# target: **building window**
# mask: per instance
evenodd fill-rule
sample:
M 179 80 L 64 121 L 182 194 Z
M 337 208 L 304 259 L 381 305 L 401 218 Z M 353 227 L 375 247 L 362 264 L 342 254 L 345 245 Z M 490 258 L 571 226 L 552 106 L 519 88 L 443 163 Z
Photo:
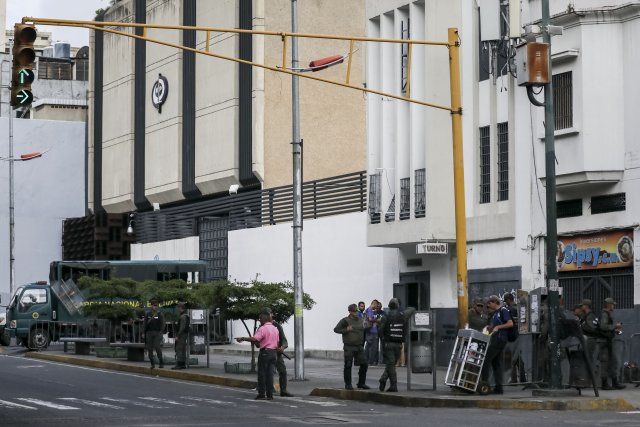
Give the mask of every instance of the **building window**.
M 582 199 L 575 199 L 571 200 L 559 201 L 556 204 L 557 214 L 557 218 L 564 218 L 580 216 L 583 214 L 582 205 Z
M 88 81 L 89 77 L 89 63 L 88 59 L 75 59 L 75 80 L 82 81 Z
M 479 198 L 481 204 L 490 202 L 490 126 L 485 126 L 480 128 L 480 200 Z
M 611 212 L 622 211 L 626 211 L 626 193 L 619 193 L 613 194 L 600 196 L 596 196 L 591 198 L 591 214 L 597 214 Z
M 415 192 L 414 197 L 415 203 L 414 214 L 416 218 L 420 218 L 425 217 L 426 211 L 426 172 L 424 168 L 415 171 Z
M 407 90 L 407 82 L 409 70 L 408 65 L 408 60 L 409 44 L 401 44 L 401 92 L 403 96 L 406 95 Z M 410 40 L 410 19 L 408 18 L 405 20 L 401 21 L 401 40 Z
M 400 180 L 401 189 L 400 206 L 400 215 L 399 213 L 400 220 L 405 220 L 410 218 L 410 178 L 404 178 Z
M 573 125 L 572 102 L 572 72 L 566 72 L 552 76 L 553 92 L 553 96 L 555 123 L 555 129 L 557 130 L 571 128 Z
M 395 221 L 395 214 L 396 208 L 395 210 L 396 199 L 395 194 L 394 194 L 388 208 L 386 213 L 385 214 L 385 222 L 391 222 Z
M 508 122 L 498 123 L 498 201 L 505 201 L 509 199 L 509 147 L 508 126 Z
M 72 63 L 67 59 L 40 57 L 38 61 L 38 79 L 68 80 L 72 79 Z
M 381 201 L 381 189 L 380 184 L 381 180 L 380 174 L 373 174 L 369 176 L 369 207 L 370 223 L 375 224 L 380 223 Z

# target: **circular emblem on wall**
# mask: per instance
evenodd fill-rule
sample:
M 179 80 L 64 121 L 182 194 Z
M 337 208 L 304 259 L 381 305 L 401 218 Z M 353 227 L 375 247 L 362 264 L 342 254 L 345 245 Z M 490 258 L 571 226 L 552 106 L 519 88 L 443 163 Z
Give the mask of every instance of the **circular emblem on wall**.
M 154 83 L 152 88 L 151 97 L 153 106 L 161 113 L 162 106 L 165 102 L 167 98 L 169 89 L 168 80 L 162 74 L 158 74 L 158 78 Z
M 39 313 L 37 312 L 33 312 L 32 314 L 32 318 L 34 319 L 38 319 L 39 317 Z

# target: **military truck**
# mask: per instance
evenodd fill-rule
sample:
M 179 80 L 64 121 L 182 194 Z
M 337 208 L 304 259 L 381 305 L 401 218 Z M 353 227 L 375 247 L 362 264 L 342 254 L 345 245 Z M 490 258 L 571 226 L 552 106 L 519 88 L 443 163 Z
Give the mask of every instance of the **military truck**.
M 17 288 L 7 308 L 7 328 L 18 344 L 31 349 L 46 349 L 51 341 L 55 341 L 62 336 L 76 336 L 86 319 L 82 316 L 82 308 L 85 303 L 85 297 L 75 284 L 83 276 L 95 277 L 107 280 L 114 278 L 129 278 L 137 281 L 182 279 L 189 283 L 203 281 L 207 263 L 203 261 L 155 261 L 53 261 L 50 266 L 49 282 L 43 281 L 27 284 Z

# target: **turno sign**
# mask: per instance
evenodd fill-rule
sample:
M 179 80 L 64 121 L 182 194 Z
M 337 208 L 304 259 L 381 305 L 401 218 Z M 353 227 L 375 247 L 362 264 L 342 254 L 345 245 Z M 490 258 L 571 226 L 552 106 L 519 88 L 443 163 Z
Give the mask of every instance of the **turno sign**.
M 432 242 L 427 242 L 418 244 L 417 243 L 416 250 L 417 254 L 448 254 L 448 243 Z

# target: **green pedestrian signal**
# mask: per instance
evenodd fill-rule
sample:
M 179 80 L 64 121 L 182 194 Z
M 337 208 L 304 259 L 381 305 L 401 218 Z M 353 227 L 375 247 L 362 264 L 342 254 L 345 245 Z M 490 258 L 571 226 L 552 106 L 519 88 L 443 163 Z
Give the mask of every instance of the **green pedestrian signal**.
M 12 78 L 11 85 L 11 106 L 16 108 L 29 106 L 33 101 L 34 97 L 31 91 L 31 85 L 35 79 L 35 75 L 33 69 L 33 64 L 36 58 L 34 43 L 37 37 L 37 32 L 34 25 L 30 24 L 14 24 L 14 39 L 12 52 L 13 56 Z

